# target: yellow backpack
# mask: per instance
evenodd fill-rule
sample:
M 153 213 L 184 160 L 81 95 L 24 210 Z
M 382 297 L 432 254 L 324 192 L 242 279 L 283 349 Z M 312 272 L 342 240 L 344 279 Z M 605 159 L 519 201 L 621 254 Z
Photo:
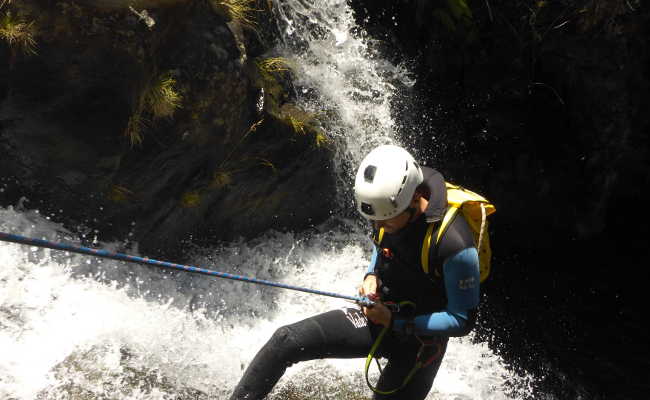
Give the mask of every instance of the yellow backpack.
M 447 190 L 447 196 L 448 208 L 445 214 L 437 234 L 435 243 L 438 244 L 455 216 L 460 212 L 466 220 L 473 233 L 475 244 L 479 255 L 480 277 L 480 282 L 484 282 L 489 275 L 491 266 L 491 251 L 488 230 L 488 224 L 487 217 L 496 211 L 495 206 L 482 196 L 466 189 L 460 186 L 445 182 Z M 429 274 L 429 251 L 434 231 L 435 223 L 431 223 L 428 228 L 423 243 L 421 255 L 421 265 L 424 272 Z

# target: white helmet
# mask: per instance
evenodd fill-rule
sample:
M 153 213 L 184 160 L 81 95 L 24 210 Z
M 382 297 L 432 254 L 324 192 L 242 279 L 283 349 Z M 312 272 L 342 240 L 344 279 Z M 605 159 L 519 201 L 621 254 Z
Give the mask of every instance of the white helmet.
M 406 150 L 400 147 L 392 145 L 382 145 L 371 151 L 363 160 L 357 172 L 354 188 L 358 211 L 367 219 L 376 220 L 385 220 L 395 217 L 407 209 L 418 185 L 423 182 L 423 175 L 420 167 Z

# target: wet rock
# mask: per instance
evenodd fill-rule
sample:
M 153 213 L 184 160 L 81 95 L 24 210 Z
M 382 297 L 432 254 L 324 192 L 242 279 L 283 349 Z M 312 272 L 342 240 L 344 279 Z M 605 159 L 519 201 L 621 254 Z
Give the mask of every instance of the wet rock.
M 223 62 L 229 58 L 229 55 L 227 51 L 213 43 L 209 45 L 209 47 L 212 52 L 217 58 L 218 60 Z
M 313 135 L 300 135 L 280 117 L 258 111 L 260 85 L 254 64 L 241 49 L 260 49 L 260 45 L 247 46 L 259 38 L 254 33 L 227 25 L 226 20 L 201 1 L 191 6 L 174 2 L 131 2 L 134 9 L 155 17 L 155 26 L 148 30 L 121 1 L 61 2 L 50 8 L 35 0 L 8 4 L 35 22 L 39 30 L 37 55 L 15 54 L 13 63 L 0 65 L 0 179 L 19 182 L 0 194 L 1 206 L 13 205 L 23 196 L 46 215 L 50 209 L 66 217 L 69 228 L 88 227 L 99 230 L 104 240 L 129 238 L 140 243 L 143 251 L 151 255 L 177 252 L 185 239 L 215 242 L 241 236 L 255 236 L 269 229 L 304 229 L 327 218 L 334 190 L 330 148 L 315 145 Z M 0 41 L 0 55 L 9 57 L 13 50 Z M 288 93 L 277 107 L 291 99 Z M 132 230 L 131 221 L 137 221 L 137 228 Z
M 585 1 L 573 3 L 515 1 L 506 3 L 475 1 L 428 2 L 424 1 L 353 0 L 358 19 L 376 37 L 385 41 L 384 50 L 397 60 L 415 62 L 418 79 L 411 96 L 422 102 L 401 110 L 404 137 L 451 180 L 463 183 L 492 199 L 498 208 L 493 221 L 494 283 L 485 286 L 488 298 L 482 315 L 492 344 L 514 364 L 538 371 L 548 391 L 560 391 L 559 398 L 581 398 L 581 391 L 566 384 L 567 379 L 589 388 L 589 398 L 641 398 L 645 392 L 616 380 L 621 370 L 631 380 L 642 382 L 640 371 L 648 371 L 648 362 L 629 364 L 619 354 L 637 354 L 645 335 L 635 329 L 622 330 L 618 327 L 638 324 L 639 319 L 620 312 L 628 307 L 637 308 L 638 315 L 643 315 L 641 289 L 637 279 L 629 279 L 619 268 L 646 272 L 648 224 L 637 223 L 638 215 L 632 205 L 647 197 L 650 172 L 648 135 L 650 91 L 648 32 L 650 15 L 639 1 Z M 454 12 L 453 5 L 468 5 L 472 15 Z M 555 373 L 549 375 L 541 360 L 546 360 Z M 600 356 L 611 362 L 587 362 Z

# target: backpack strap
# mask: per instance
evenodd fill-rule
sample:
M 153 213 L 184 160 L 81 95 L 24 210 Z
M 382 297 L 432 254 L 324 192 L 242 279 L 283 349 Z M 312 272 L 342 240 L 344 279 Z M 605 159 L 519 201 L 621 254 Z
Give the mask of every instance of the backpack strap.
M 435 227 L 438 226 L 435 242 L 437 246 L 445 233 L 458 213 L 459 209 L 456 205 L 451 205 L 447 210 L 442 221 L 439 225 L 436 223 L 430 223 L 424 238 L 421 253 L 421 262 L 422 270 L 427 274 L 429 274 L 429 270 L 430 252 L 431 244 L 434 234 Z
M 381 245 L 385 231 L 383 227 L 381 227 L 377 235 L 374 239 L 375 242 L 378 246 Z

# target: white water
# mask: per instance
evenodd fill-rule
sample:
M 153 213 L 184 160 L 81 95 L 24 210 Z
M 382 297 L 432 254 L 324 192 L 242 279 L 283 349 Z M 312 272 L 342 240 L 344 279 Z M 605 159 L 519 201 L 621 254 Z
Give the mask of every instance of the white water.
M 0 242 L 0 399 L 132 399 L 205 398 L 226 399 L 252 357 L 277 327 L 348 303 L 330 298 L 182 273 L 165 273 L 155 269 Z M 406 73 L 378 58 L 354 23 L 350 9 L 343 0 L 318 1 L 294 0 L 276 2 L 276 15 L 285 45 L 277 50 L 295 61 L 300 104 L 308 110 L 322 112 L 324 125 L 339 147 L 338 164 L 342 193 L 351 180 L 350 171 L 374 144 L 394 142 L 390 103 L 398 84 L 411 84 Z M 355 221 L 331 219 L 315 233 L 299 235 L 270 232 L 253 241 L 234 243 L 218 248 L 196 249 L 192 257 L 193 264 L 222 271 L 353 295 L 368 262 L 369 244 Z M 526 394 L 510 395 L 508 383 L 526 384 L 527 380 L 515 377 L 485 345 L 453 338 L 429 399 L 517 399 Z M 348 399 L 352 392 L 371 397 L 361 375 L 364 360 L 318 360 L 291 367 L 276 389 L 274 398 L 288 398 L 292 387 L 304 394 L 299 398 Z M 75 236 L 33 210 L 0 209 L 0 230 L 22 235 L 78 243 Z M 118 244 L 104 243 L 105 249 L 120 250 Z
M 295 292 L 185 274 L 161 274 L 160 270 L 11 244 L 0 243 L 0 369 L 0 398 L 35 399 L 39 394 L 45 398 L 81 398 L 82 393 L 93 394 L 90 398 L 137 399 L 166 398 L 196 390 L 208 398 L 225 398 L 256 351 L 278 326 L 346 305 L 344 301 Z M 367 262 L 367 249 L 358 239 L 360 233 L 349 227 L 301 238 L 290 234 L 269 233 L 262 238 L 221 248 L 198 250 L 193 264 L 261 278 L 352 294 Z M 517 380 L 484 345 L 471 344 L 469 340 L 452 340 L 430 398 L 455 399 L 509 399 L 505 382 Z M 300 382 L 316 380 L 320 386 L 303 388 L 309 393 L 323 393 L 321 399 L 341 389 L 341 382 L 368 395 L 361 376 L 363 360 L 327 360 L 304 363 L 291 368 L 278 387 L 280 392 L 285 384 L 300 386 Z M 0 209 L 0 230 L 53 240 L 68 240 L 70 235 L 32 210 L 20 212 L 11 209 Z M 196 293 L 206 294 L 197 300 Z
M 336 160 L 339 172 L 339 183 L 342 189 L 350 186 L 350 178 L 356 165 L 370 150 L 380 144 L 394 143 L 396 123 L 392 117 L 390 106 L 397 86 L 411 87 L 414 82 L 405 69 L 391 64 L 384 60 L 373 49 L 365 33 L 356 24 L 352 10 L 347 4 L 347 0 L 282 0 L 274 2 L 278 31 L 284 44 L 276 50 L 295 66 L 295 82 L 299 102 L 304 109 L 322 117 L 328 137 L 333 139 L 341 150 Z

